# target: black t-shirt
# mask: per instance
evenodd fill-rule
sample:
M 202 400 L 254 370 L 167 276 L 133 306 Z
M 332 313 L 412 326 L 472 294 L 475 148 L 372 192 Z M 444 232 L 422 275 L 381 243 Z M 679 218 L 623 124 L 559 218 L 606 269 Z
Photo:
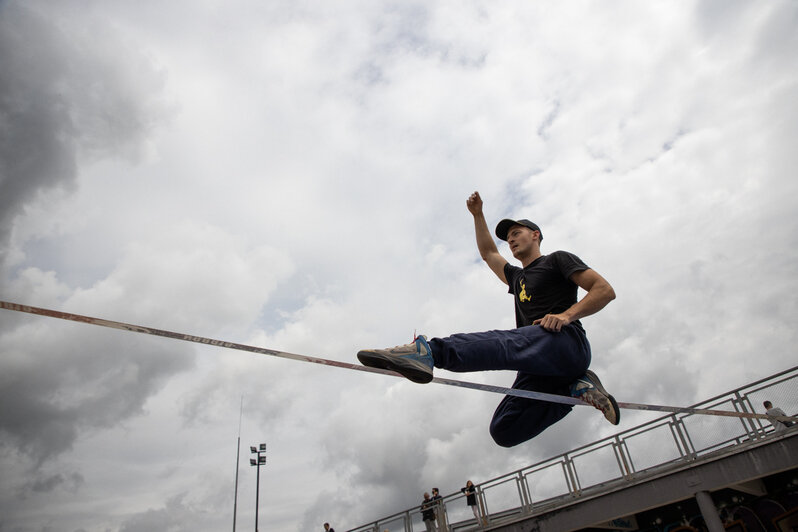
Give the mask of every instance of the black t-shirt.
M 507 263 L 503 269 L 509 286 L 508 292 L 514 294 L 516 321 L 517 327 L 532 325 L 534 321 L 548 314 L 555 314 L 565 311 L 576 302 L 578 286 L 569 279 L 573 273 L 590 269 L 577 255 L 563 251 L 556 251 L 548 255 L 541 256 L 525 268 L 520 268 Z M 572 323 L 582 329 L 581 323 L 577 320 Z

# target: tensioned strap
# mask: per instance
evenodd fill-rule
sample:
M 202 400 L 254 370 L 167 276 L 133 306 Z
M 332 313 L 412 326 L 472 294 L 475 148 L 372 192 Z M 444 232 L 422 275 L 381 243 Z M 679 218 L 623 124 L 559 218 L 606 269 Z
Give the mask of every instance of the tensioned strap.
M 393 376 L 402 376 L 392 371 L 304 355 L 290 353 L 237 343 L 108 320 L 4 301 L 0 301 L 0 308 L 8 310 L 44 316 L 162 337 L 289 359 L 354 370 Z M 434 378 L 432 382 L 446 385 L 479 390 L 549 402 L 572 405 L 590 406 L 578 399 L 572 397 L 445 378 Z M 770 416 L 765 414 L 685 407 L 677 407 L 636 403 L 618 402 L 619 408 L 674 413 L 695 414 L 797 422 L 798 418 L 789 416 Z

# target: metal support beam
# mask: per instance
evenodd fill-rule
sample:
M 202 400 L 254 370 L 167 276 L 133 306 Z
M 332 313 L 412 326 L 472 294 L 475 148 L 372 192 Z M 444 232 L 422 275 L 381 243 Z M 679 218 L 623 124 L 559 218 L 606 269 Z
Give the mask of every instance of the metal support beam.
M 712 498 L 708 491 L 701 491 L 694 494 L 703 518 L 709 532 L 724 532 L 724 527 Z
M 759 479 L 755 479 L 750 481 L 736 484 L 730 487 L 735 490 L 752 495 L 759 497 L 763 496 L 767 494 L 766 488 L 763 482 Z

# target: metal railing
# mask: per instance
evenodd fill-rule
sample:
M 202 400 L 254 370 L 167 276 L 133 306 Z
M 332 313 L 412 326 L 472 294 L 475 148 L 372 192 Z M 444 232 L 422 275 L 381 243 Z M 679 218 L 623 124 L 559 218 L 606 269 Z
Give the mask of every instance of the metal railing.
M 758 440 L 767 436 L 774 430 L 769 421 L 679 413 L 668 415 L 548 459 L 476 485 L 477 499 L 483 522 L 478 522 L 465 504 L 464 495 L 458 492 L 443 497 L 437 512 L 438 530 L 456 531 L 481 529 L 491 524 L 528 515 L 547 507 L 618 488 L 618 484 L 644 479 L 675 463 L 699 460 L 706 456 L 747 441 Z M 798 366 L 696 404 L 693 408 L 724 409 L 747 413 L 764 413 L 763 401 L 768 400 L 792 416 L 798 411 Z M 426 530 L 417 506 L 354 528 L 347 532 L 410 532 Z

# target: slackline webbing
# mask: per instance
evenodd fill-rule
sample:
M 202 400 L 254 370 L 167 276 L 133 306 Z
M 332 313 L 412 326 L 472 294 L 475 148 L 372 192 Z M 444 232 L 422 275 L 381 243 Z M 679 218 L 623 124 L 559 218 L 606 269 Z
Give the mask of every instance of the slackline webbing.
M 4 301 L 0 301 L 0 308 L 20 312 L 151 335 L 242 351 L 353 370 L 402 377 L 397 373 L 387 370 L 338 361 L 268 349 L 259 347 L 131 324 Z M 590 406 L 578 399 L 572 397 L 445 378 L 434 378 L 431 382 L 446 385 L 485 391 L 543 401 L 571 405 Z M 782 421 L 798 421 L 798 418 L 789 416 L 770 416 L 766 414 L 687 407 L 678 407 L 637 403 L 618 402 L 618 406 L 623 409 L 689 414 L 693 414 Z

